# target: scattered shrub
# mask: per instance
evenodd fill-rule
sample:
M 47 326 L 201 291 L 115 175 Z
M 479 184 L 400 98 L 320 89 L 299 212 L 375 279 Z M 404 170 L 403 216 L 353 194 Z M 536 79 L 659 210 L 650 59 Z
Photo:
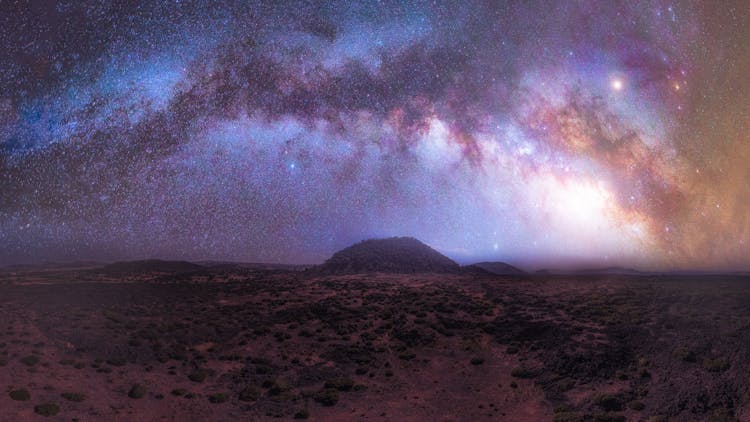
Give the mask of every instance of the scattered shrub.
M 734 417 L 731 411 L 722 408 L 720 409 L 716 409 L 709 417 L 706 421 L 709 422 L 736 422 L 737 418 Z
M 106 363 L 113 366 L 123 366 L 126 364 L 126 360 L 123 358 L 113 358 L 107 360 Z
M 514 368 L 511 372 L 511 376 L 515 377 L 516 378 L 533 378 L 535 375 L 533 371 L 527 368 L 523 367 L 516 367 L 518 368 Z
M 565 378 L 557 382 L 557 387 L 558 391 L 562 392 L 566 392 L 572 389 L 575 385 L 575 380 L 571 378 Z
M 248 386 L 242 390 L 239 394 L 239 400 L 247 402 L 252 401 L 256 401 L 260 397 L 261 393 L 258 389 L 252 386 Z
M 207 371 L 203 370 L 196 370 L 188 375 L 188 379 L 194 382 L 203 382 L 206 378 L 208 375 Z
M 694 352 L 686 348 L 681 347 L 674 350 L 673 355 L 674 357 L 686 362 L 696 362 L 697 358 Z
M 632 401 L 628 403 L 628 407 L 633 410 L 640 411 L 644 409 L 646 407 L 645 406 L 642 402 L 638 401 Z
M 29 355 L 20 359 L 20 361 L 24 364 L 28 366 L 33 366 L 39 363 L 39 361 L 40 361 L 38 357 L 33 355 Z
M 334 406 L 338 402 L 339 398 L 338 390 L 330 388 L 325 388 L 315 393 L 313 398 L 317 402 L 324 406 Z
M 480 357 L 475 357 L 470 360 L 470 363 L 473 365 L 481 365 L 484 363 L 484 359 Z
M 593 415 L 593 422 L 626 422 L 627 420 L 624 415 L 611 414 L 602 413 Z
M 14 390 L 10 391 L 9 395 L 13 400 L 20 401 L 26 401 L 30 400 L 30 393 L 25 389 L 16 389 L 18 390 Z
M 623 410 L 623 404 L 620 398 L 614 395 L 603 394 L 595 396 L 593 401 L 595 405 L 606 411 L 618 411 Z
M 34 409 L 35 413 L 45 417 L 54 416 L 58 414 L 60 409 L 58 405 L 53 403 L 45 403 L 35 406 Z
M 293 418 L 296 419 L 300 420 L 301 419 L 308 419 L 309 417 L 309 412 L 305 409 L 299 411 L 294 414 Z
M 705 359 L 703 362 L 703 366 L 707 371 L 712 372 L 722 372 L 729 369 L 730 365 L 727 361 L 721 358 L 715 359 Z
M 415 358 L 416 358 L 416 354 L 410 351 L 406 351 L 399 354 L 398 357 L 403 360 L 411 360 Z
M 61 398 L 62 397 L 69 401 L 76 402 L 83 402 L 85 399 L 85 395 L 81 393 L 67 392 L 65 392 L 61 394 Z
M 328 389 L 329 388 L 335 389 L 339 391 L 350 391 L 354 386 L 354 381 L 348 378 L 338 378 L 334 379 L 326 380 L 324 387 Z
M 216 393 L 208 396 L 209 403 L 210 402 L 216 404 L 224 403 L 228 401 L 229 398 L 227 394 L 223 393 Z
M 563 412 L 555 414 L 553 421 L 556 422 L 584 422 L 584 417 L 574 412 Z
M 147 392 L 146 387 L 141 384 L 136 384 L 131 387 L 131 388 L 128 394 L 129 397 L 133 399 L 140 399 L 144 397 L 146 393 Z
M 291 390 L 291 386 L 287 382 L 283 380 L 275 380 L 271 385 L 269 389 L 269 395 L 276 396 L 288 391 Z

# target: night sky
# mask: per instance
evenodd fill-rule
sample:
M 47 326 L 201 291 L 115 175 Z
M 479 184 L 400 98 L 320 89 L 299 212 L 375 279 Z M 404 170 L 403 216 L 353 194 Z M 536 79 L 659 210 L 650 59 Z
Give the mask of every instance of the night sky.
M 750 5 L 746 0 L 714 2 L 647 1 L 327 2 L 149 2 L 103 1 L 19 2 L 0 0 L 0 264 L 52 261 L 160 258 L 306 263 L 320 262 L 338 249 L 365 238 L 401 235 L 415 236 L 458 261 L 501 260 L 529 267 L 593 264 L 669 269 L 750 268 Z

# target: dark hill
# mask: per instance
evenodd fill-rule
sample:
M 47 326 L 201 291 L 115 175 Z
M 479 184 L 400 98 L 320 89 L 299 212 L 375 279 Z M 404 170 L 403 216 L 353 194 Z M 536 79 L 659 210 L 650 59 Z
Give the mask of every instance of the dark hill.
M 345 274 L 374 272 L 397 273 L 456 273 L 460 271 L 459 265 L 450 259 L 416 239 L 409 237 L 394 237 L 385 239 L 372 239 L 363 241 L 337 252 L 321 266 L 314 268 L 317 272 L 328 274 Z
M 154 259 L 148 260 L 131 261 L 123 262 L 118 262 L 106 265 L 101 269 L 104 273 L 117 275 L 118 274 L 145 273 L 182 273 L 195 271 L 205 269 L 200 265 L 185 261 L 166 261 Z
M 478 269 L 483 270 L 489 273 L 497 275 L 522 275 L 527 274 L 522 270 L 503 262 L 481 262 L 466 267 L 464 268 L 469 270 Z

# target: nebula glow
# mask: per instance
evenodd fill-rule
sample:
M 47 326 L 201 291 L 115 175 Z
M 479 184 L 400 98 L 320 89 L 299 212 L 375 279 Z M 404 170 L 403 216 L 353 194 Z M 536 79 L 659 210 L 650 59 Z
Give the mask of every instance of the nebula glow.
M 0 264 L 77 259 L 115 260 L 150 257 L 310 263 L 321 261 L 337 249 L 364 238 L 397 235 L 415 236 L 459 261 L 504 260 L 528 267 L 587 263 L 655 268 L 748 269 L 750 262 L 750 10 L 744 0 L 718 3 L 654 1 L 627 2 L 549 1 L 495 2 L 214 2 L 209 8 L 202 2 L 62 2 L 34 5 L 0 4 Z

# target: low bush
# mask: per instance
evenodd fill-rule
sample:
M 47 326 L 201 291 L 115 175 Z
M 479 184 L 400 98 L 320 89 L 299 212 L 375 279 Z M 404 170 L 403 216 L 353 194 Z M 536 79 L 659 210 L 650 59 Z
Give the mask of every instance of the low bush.
M 338 390 L 331 388 L 324 388 L 316 393 L 313 397 L 315 401 L 319 403 L 324 406 L 334 406 L 338 402 L 339 398 Z
M 188 375 L 188 379 L 191 381 L 199 383 L 199 382 L 203 382 L 207 377 L 208 376 L 208 372 L 204 370 L 196 370 Z
M 261 395 L 261 391 L 256 388 L 252 386 L 249 386 L 240 391 L 239 396 L 238 395 L 239 400 L 247 402 L 259 400 L 258 399 Z
M 511 372 L 511 376 L 515 377 L 516 378 L 533 378 L 535 375 L 534 371 L 528 368 L 522 367 L 516 367 L 518 368 L 514 368 Z
M 621 400 L 618 396 L 607 394 L 602 394 L 594 397 L 593 401 L 595 405 L 606 411 L 618 411 L 623 410 L 623 404 Z
M 696 362 L 696 354 L 692 351 L 686 348 L 682 347 L 674 350 L 673 354 L 674 357 L 686 362 Z
M 30 400 L 30 393 L 25 389 L 16 389 L 18 390 L 14 390 L 10 391 L 9 395 L 11 399 L 18 401 L 26 401 Z
M 146 387 L 141 384 L 134 384 L 129 391 L 128 396 L 133 399 L 139 399 L 143 398 L 146 394 L 147 390 L 146 391 Z
M 350 391 L 354 386 L 354 381 L 348 378 L 337 378 L 331 379 L 326 381 L 324 387 L 329 388 L 335 389 L 339 391 Z
M 30 355 L 20 359 L 21 363 L 22 363 L 28 366 L 33 366 L 39 363 L 40 359 L 36 356 L 32 355 Z
M 76 402 L 83 402 L 86 398 L 84 394 L 80 393 L 69 392 L 65 392 L 61 394 L 61 398 L 62 397 L 69 401 Z
M 44 403 L 34 407 L 34 411 L 35 413 L 45 417 L 54 416 L 58 414 L 60 410 L 59 405 L 52 403 Z
M 730 365 L 726 360 L 721 358 L 715 359 L 705 359 L 703 362 L 703 366 L 707 371 L 712 372 L 722 372 L 729 369 Z
M 209 403 L 210 402 L 216 404 L 224 403 L 228 401 L 229 399 L 228 395 L 224 393 L 216 393 L 208 396 Z

